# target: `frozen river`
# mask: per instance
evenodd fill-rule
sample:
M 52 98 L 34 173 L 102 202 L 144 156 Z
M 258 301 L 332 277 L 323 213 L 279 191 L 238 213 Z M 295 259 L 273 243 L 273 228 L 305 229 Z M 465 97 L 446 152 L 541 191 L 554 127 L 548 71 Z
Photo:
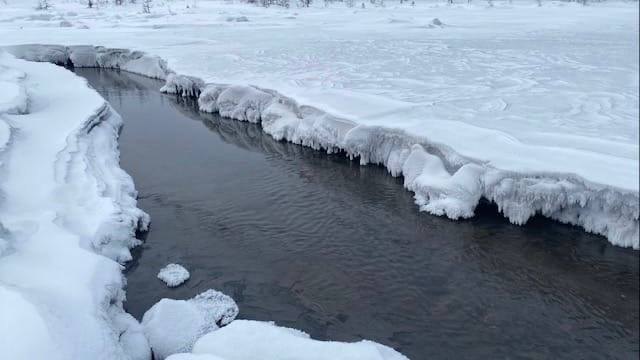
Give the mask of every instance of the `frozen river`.
M 132 176 L 140 195 L 139 206 L 151 215 L 152 226 L 142 246 L 134 250 L 134 260 L 128 264 L 127 310 L 138 318 L 161 297 L 189 298 L 211 287 L 233 296 L 240 308 L 240 318 L 267 320 L 306 331 L 316 338 L 348 341 L 366 338 L 395 348 L 412 359 L 523 358 L 634 358 L 638 356 L 639 284 L 638 251 L 611 246 L 604 237 L 587 234 L 583 230 L 537 217 L 522 227 L 509 224 L 492 205 L 482 205 L 472 220 L 453 221 L 419 212 L 410 193 L 382 167 L 358 165 L 341 155 L 330 155 L 290 143 L 279 142 L 261 132 L 261 126 L 198 113 L 194 104 L 178 102 L 174 96 L 162 95 L 158 90 L 162 83 L 133 75 L 106 70 L 80 69 L 75 72 L 87 78 L 125 119 L 121 140 L 121 166 Z M 191 280 L 177 289 L 168 289 L 156 276 L 159 269 L 171 261 L 179 263 L 191 270 Z

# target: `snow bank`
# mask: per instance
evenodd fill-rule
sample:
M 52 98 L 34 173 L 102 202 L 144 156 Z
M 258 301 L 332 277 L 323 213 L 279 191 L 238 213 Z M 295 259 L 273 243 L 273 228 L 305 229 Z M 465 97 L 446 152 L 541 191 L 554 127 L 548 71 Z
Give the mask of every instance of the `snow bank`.
M 405 356 L 388 347 L 367 340 L 351 343 L 312 340 L 306 333 L 293 329 L 277 326 L 269 322 L 242 320 L 236 320 L 227 326 L 206 335 L 199 339 L 193 348 L 193 354 L 179 354 L 171 356 L 168 360 L 199 360 L 214 359 L 237 360 L 271 359 L 288 360 L 408 360 Z M 202 356 L 214 356 L 212 358 Z
M 436 215 L 445 215 L 453 219 L 473 217 L 476 206 L 483 197 L 496 203 L 503 214 L 514 224 L 521 225 L 537 213 L 565 223 L 581 226 L 587 231 L 606 236 L 612 244 L 639 249 L 639 203 L 638 192 L 589 182 L 575 175 L 558 173 L 519 173 L 498 169 L 486 163 L 461 156 L 446 146 L 431 143 L 426 139 L 410 135 L 403 131 L 362 125 L 345 119 L 341 119 L 309 106 L 300 106 L 293 100 L 274 92 L 248 86 L 210 84 L 203 89 L 198 99 L 200 111 L 213 112 L 238 120 L 262 124 L 263 130 L 278 140 L 283 139 L 317 149 L 324 149 L 329 152 L 344 151 L 352 158 L 359 158 L 361 164 L 374 163 L 384 165 L 393 176 L 404 175 L 404 186 L 415 193 L 415 200 L 420 209 Z
M 137 229 L 145 229 L 149 220 L 147 215 L 136 207 L 136 194 L 132 180 L 118 165 L 117 137 L 121 126 L 121 119 L 96 92 L 88 88 L 85 82 L 69 72 L 50 64 L 40 64 L 18 60 L 5 53 L 0 53 L 0 80 L 10 84 L 11 92 L 1 92 L 0 127 L 1 191 L 0 224 L 0 319 L 0 345 L 4 357 L 14 359 L 150 359 L 150 350 L 139 323 L 123 310 L 125 280 L 122 275 L 120 262 L 132 258 L 128 249 L 138 244 L 134 234 Z M 49 48 L 49 54 L 56 56 L 57 48 Z
M 82 66 L 99 66 L 121 68 L 132 72 L 167 80 L 161 91 L 186 96 L 197 97 L 200 110 L 206 112 L 217 112 L 224 117 L 261 124 L 265 132 L 278 139 L 332 152 L 343 151 L 352 159 L 358 158 L 361 164 L 374 163 L 384 165 L 393 176 L 405 175 L 405 188 L 415 193 L 415 201 L 422 211 L 455 219 L 472 217 L 481 198 L 485 198 L 497 204 L 500 210 L 513 224 L 523 225 L 534 215 L 538 214 L 569 224 L 580 226 L 587 231 L 605 236 L 613 245 L 640 249 L 640 200 L 636 182 L 630 185 L 627 180 L 616 180 L 617 175 L 626 178 L 636 170 L 627 168 L 627 162 L 614 157 L 574 151 L 567 154 L 560 152 L 557 156 L 567 156 L 567 162 L 583 163 L 585 168 L 596 164 L 619 164 L 617 172 L 610 174 L 615 183 L 628 187 L 590 181 L 572 172 L 536 171 L 516 171 L 509 168 L 500 168 L 485 160 L 460 154 L 448 145 L 431 141 L 428 134 L 416 135 L 402 129 L 365 125 L 348 119 L 335 116 L 315 107 L 304 105 L 273 90 L 247 85 L 207 84 L 199 78 L 173 73 L 160 59 L 139 53 L 95 47 L 66 47 L 38 45 L 10 47 L 14 54 L 28 59 L 58 63 L 74 62 L 82 54 L 100 54 L 111 61 L 77 61 Z M 150 70 L 127 65 L 128 57 L 113 54 L 136 54 L 137 58 L 154 59 Z M 485 130 L 477 129 L 475 141 L 481 143 L 494 136 Z M 453 129 L 449 132 L 462 134 L 472 129 Z M 512 151 L 507 143 L 498 153 L 507 153 Z M 512 150 L 517 153 L 521 149 L 517 147 Z
M 181 265 L 172 263 L 173 264 L 169 264 L 160 270 L 157 276 L 159 279 L 166 283 L 168 287 L 176 287 L 180 285 L 189 279 L 190 275 L 189 271 L 182 266 Z
M 223 293 L 210 289 L 189 300 L 162 299 L 147 311 L 143 316 L 142 325 L 146 336 L 150 344 L 156 359 L 164 359 L 172 354 L 183 352 L 189 352 L 198 338 L 205 334 L 231 322 L 237 315 L 239 310 L 233 299 Z
M 26 45 L 19 45 L 6 47 L 5 50 L 17 57 L 26 60 L 40 62 L 49 62 L 60 65 L 70 65 L 76 67 L 96 67 L 123 70 L 162 80 L 166 79 L 168 75 L 172 73 L 168 68 L 165 61 L 158 57 L 149 55 L 139 51 L 132 51 L 125 49 L 121 49 L 107 48 L 99 46 L 67 46 L 31 44 Z

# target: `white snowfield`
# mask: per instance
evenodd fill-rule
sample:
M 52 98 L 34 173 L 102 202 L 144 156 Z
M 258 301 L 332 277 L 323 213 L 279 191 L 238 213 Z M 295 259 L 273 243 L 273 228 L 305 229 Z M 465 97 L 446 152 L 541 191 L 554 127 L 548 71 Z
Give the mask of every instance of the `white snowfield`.
M 178 264 L 171 263 L 162 268 L 159 272 L 157 276 L 159 279 L 166 283 L 168 287 L 176 287 L 182 284 L 190 278 L 190 274 L 188 270 L 182 266 Z
M 136 229 L 145 229 L 149 220 L 147 215 L 136 207 L 136 195 L 132 180 L 118 165 L 119 156 L 117 139 L 122 120 L 96 92 L 90 89 L 84 80 L 54 65 L 22 61 L 0 51 L 0 235 L 0 345 L 3 359 L 149 359 L 149 346 L 139 323 L 122 309 L 125 281 L 122 275 L 120 263 L 131 259 L 129 249 L 139 243 L 134 237 Z
M 186 9 L 184 1 L 155 1 L 151 14 L 142 14 L 139 4 L 88 9 L 75 2 L 56 2 L 51 10 L 34 13 L 29 3 L 9 0 L 0 10 L 1 45 L 49 43 L 64 47 L 9 47 L 17 56 L 40 61 L 70 62 L 77 66 L 113 67 L 168 80 L 165 91 L 199 96 L 202 111 L 214 111 L 239 120 L 262 123 L 263 129 L 274 137 L 329 151 L 341 150 L 365 163 L 383 163 L 393 175 L 403 175 L 421 210 L 455 219 L 471 217 L 481 197 L 493 201 L 513 224 L 523 224 L 536 213 L 601 234 L 616 245 L 639 249 L 638 140 L 638 3 L 602 2 L 585 6 L 544 1 L 540 8 L 535 1 L 495 2 L 491 9 L 482 1 L 469 6 L 416 1 L 416 7 L 387 1 L 386 7 L 346 8 L 342 5 L 309 8 L 264 8 L 218 1 L 197 1 L 197 7 Z

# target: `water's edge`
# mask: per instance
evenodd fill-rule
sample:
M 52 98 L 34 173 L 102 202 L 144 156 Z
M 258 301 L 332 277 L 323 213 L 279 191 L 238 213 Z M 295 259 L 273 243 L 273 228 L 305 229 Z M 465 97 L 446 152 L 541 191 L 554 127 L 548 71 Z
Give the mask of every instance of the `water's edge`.
M 498 210 L 514 224 L 521 225 L 537 214 L 562 222 L 579 226 L 586 231 L 605 236 L 614 245 L 640 249 L 640 198 L 637 192 L 591 183 L 577 176 L 568 174 L 517 174 L 493 168 L 461 156 L 448 147 L 411 136 L 402 131 L 358 125 L 350 121 L 334 117 L 318 109 L 301 105 L 275 91 L 249 86 L 206 84 L 199 78 L 177 74 L 171 70 L 163 59 L 137 51 L 89 46 L 23 45 L 6 48 L 15 56 L 34 61 L 45 61 L 76 67 L 96 67 L 118 69 L 166 81 L 161 91 L 198 99 L 199 109 L 206 112 L 218 112 L 223 116 L 239 120 L 260 123 L 264 131 L 278 140 L 282 139 L 328 152 L 343 152 L 363 164 L 372 163 L 384 165 L 393 176 L 404 175 L 404 186 L 415 194 L 415 201 L 421 210 L 455 219 L 472 217 L 476 207 L 483 198 L 498 205 Z M 443 187 L 424 179 L 425 175 L 447 178 Z M 466 179 L 475 178 L 470 184 Z
M 417 211 L 399 177 L 391 177 L 382 166 L 361 166 L 340 154 L 328 154 L 284 141 L 277 141 L 263 132 L 259 124 L 224 119 L 217 115 L 201 113 L 194 99 L 157 93 L 157 81 L 109 70 L 78 69 L 78 73 L 99 74 L 93 84 L 116 82 L 110 88 L 98 88 L 127 121 L 121 137 L 122 165 L 136 180 L 140 206 L 155 220 L 142 246 L 133 250 L 134 260 L 127 264 L 127 310 L 137 317 L 162 297 L 185 299 L 209 288 L 219 289 L 237 300 L 241 318 L 272 321 L 309 332 L 314 338 L 349 341 L 367 338 L 393 347 L 413 358 L 505 357 L 535 351 L 559 359 L 617 352 L 621 358 L 638 351 L 632 340 L 637 331 L 637 252 L 609 245 L 596 235 L 537 216 L 525 226 L 512 226 L 490 205 L 480 205 L 474 218 L 456 222 Z M 155 277 L 159 268 L 170 262 L 181 263 L 192 271 L 192 278 L 180 288 L 169 289 Z

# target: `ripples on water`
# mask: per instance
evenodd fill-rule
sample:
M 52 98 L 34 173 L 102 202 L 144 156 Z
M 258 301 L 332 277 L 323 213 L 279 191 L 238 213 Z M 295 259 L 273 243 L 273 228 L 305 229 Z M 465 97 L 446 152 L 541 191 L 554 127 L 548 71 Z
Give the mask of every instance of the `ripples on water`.
M 211 287 L 231 295 L 240 305 L 242 318 L 276 321 L 280 325 L 302 329 L 317 338 L 348 341 L 367 338 L 396 348 L 414 360 L 448 358 L 638 358 L 639 252 L 610 246 L 604 238 L 538 217 L 524 227 L 512 226 L 489 204 L 482 205 L 473 220 L 455 221 L 418 212 L 410 193 L 402 188 L 402 178 L 393 178 L 380 166 L 361 166 L 339 154 L 329 155 L 300 146 L 276 141 L 261 132 L 260 126 L 197 113 L 195 104 L 158 93 L 160 82 L 109 70 L 81 69 L 76 72 L 89 80 L 126 120 L 121 139 L 121 164 L 133 177 L 140 194 L 139 205 L 152 216 L 152 226 L 144 245 L 134 251 L 135 259 L 128 264 L 127 310 L 137 317 L 162 297 L 188 298 Z M 159 269 L 171 261 L 181 263 L 191 271 L 192 277 L 184 286 L 171 290 L 155 277 Z

